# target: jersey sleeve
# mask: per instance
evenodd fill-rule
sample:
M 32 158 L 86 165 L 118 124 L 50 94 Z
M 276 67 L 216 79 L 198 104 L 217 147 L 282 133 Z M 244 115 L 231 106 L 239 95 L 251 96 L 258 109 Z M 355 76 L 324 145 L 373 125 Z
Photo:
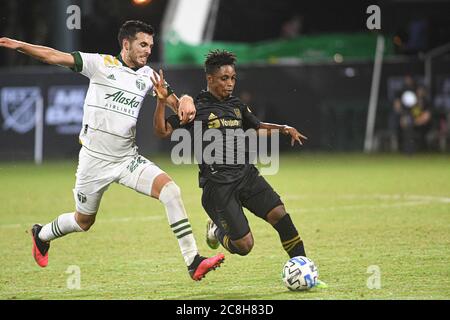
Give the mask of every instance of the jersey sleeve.
M 250 129 L 248 128 L 258 129 L 260 126 L 261 121 L 253 114 L 251 110 L 248 106 L 244 104 L 241 108 L 242 115 L 243 119 L 243 125 L 244 129 Z
M 173 114 L 175 115 L 172 115 L 167 118 L 166 119 L 166 123 L 169 123 L 173 129 L 174 130 L 180 128 L 180 121 L 177 115 Z
M 168 122 L 171 126 L 173 130 L 180 128 L 182 128 L 188 130 L 193 130 L 194 126 L 194 121 L 192 121 L 183 125 L 180 124 L 180 120 L 178 116 L 179 115 L 174 114 L 165 119 L 167 124 Z
M 70 54 L 74 57 L 75 63 L 74 67 L 72 69 L 73 71 L 78 72 L 89 78 L 91 78 L 97 71 L 103 63 L 104 58 L 100 54 L 86 53 L 75 51 Z

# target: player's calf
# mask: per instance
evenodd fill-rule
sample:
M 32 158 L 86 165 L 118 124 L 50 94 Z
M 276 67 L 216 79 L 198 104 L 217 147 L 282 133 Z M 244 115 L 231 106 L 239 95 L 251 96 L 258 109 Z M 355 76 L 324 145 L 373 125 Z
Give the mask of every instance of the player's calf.
M 271 211 L 267 216 L 266 220 L 275 228 L 279 235 L 282 244 L 284 249 L 290 257 L 301 256 L 306 256 L 303 242 L 294 224 L 293 223 L 289 214 L 284 211 L 284 206 L 278 206 Z
M 42 241 L 47 242 L 74 232 L 83 232 L 84 230 L 78 223 L 76 220 L 76 214 L 73 212 L 69 213 L 66 213 L 59 216 L 53 221 L 43 226 L 39 233 L 39 237 Z
M 77 212 L 73 212 L 69 213 L 66 213 L 59 216 L 53 221 L 43 226 L 36 224 L 32 227 L 31 231 L 33 243 L 32 253 L 35 260 L 39 266 L 44 267 L 48 265 L 48 252 L 50 245 L 50 241 L 74 232 L 81 232 L 89 230 L 95 220 L 95 215 L 90 216 L 86 215 L 82 215 Z

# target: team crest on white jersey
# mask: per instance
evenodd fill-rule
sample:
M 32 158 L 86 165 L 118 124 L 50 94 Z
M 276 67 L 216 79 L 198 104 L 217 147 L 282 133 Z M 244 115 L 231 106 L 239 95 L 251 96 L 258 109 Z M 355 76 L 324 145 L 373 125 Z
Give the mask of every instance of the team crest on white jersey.
M 136 86 L 139 90 L 143 91 L 147 88 L 146 87 L 145 81 L 139 78 L 136 81 Z

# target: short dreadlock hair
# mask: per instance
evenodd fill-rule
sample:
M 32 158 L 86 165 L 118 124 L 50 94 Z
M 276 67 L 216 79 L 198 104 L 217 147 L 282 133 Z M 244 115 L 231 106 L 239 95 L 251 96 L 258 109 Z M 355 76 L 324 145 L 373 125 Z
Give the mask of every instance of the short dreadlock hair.
M 209 51 L 206 57 L 205 62 L 205 70 L 206 74 L 213 74 L 221 67 L 226 65 L 230 65 L 234 67 L 235 67 L 236 60 L 237 60 L 235 55 L 231 52 L 225 50 L 221 50 L 218 49 Z

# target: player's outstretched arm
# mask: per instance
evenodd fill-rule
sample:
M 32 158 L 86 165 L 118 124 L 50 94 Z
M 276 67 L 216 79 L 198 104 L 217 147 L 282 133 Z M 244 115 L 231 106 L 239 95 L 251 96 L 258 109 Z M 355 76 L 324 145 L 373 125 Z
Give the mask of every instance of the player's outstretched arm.
M 35 45 L 20 41 L 4 37 L 0 38 L 0 47 L 11 49 L 22 53 L 32 57 L 45 63 L 55 65 L 59 65 L 71 68 L 74 66 L 75 62 L 73 57 L 71 54 L 62 52 L 49 47 Z
M 295 141 L 298 141 L 300 145 L 303 145 L 302 139 L 307 140 L 308 138 L 299 132 L 293 127 L 286 125 L 282 125 L 269 123 L 261 122 L 260 125 L 259 129 L 266 129 L 270 131 L 272 129 L 280 130 L 281 133 L 286 135 L 290 135 L 291 139 L 291 145 L 293 146 L 295 143 Z

